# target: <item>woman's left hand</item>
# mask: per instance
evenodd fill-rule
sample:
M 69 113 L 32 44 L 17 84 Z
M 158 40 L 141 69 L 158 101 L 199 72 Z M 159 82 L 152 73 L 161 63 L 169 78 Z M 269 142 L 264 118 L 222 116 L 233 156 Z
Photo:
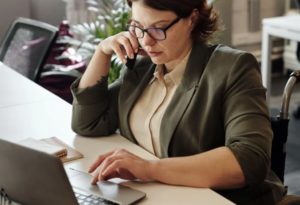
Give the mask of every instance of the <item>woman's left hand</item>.
M 94 172 L 97 168 L 97 171 L 92 181 L 92 184 L 96 184 L 99 180 L 107 180 L 112 178 L 116 178 L 116 177 L 124 179 L 133 180 L 138 179 L 142 181 L 149 181 L 153 180 L 150 174 L 150 167 L 152 162 L 141 158 L 131 153 L 124 149 L 120 149 L 113 151 L 99 156 L 97 160 L 92 164 L 89 170 L 89 173 Z

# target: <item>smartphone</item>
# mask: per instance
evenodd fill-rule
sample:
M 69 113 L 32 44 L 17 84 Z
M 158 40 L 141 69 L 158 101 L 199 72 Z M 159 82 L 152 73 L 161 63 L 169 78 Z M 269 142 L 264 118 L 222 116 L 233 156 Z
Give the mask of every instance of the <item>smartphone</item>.
M 127 56 L 126 59 L 126 64 L 124 65 L 126 65 L 128 69 L 132 70 L 134 66 L 136 60 L 137 54 L 136 52 L 134 55 L 134 58 L 132 59 Z
M 129 69 L 133 69 L 133 67 L 134 67 L 137 56 L 138 55 L 145 56 L 143 57 L 148 56 L 145 50 L 141 47 L 139 47 L 138 50 L 138 52 L 134 54 L 134 58 L 132 59 L 127 56 L 126 59 L 126 64 L 125 64 L 128 68 Z

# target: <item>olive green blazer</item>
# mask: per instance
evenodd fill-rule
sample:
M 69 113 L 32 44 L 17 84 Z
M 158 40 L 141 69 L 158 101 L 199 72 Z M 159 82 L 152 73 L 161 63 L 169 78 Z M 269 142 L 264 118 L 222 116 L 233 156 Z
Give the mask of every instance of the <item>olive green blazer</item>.
M 229 190 L 216 190 L 229 199 L 239 204 L 274 204 L 283 193 L 282 185 L 269 169 L 272 137 L 268 110 L 265 100 L 265 89 L 262 85 L 259 67 L 254 57 L 250 54 L 221 45 L 209 46 L 199 43 L 195 43 L 192 49 L 182 81 L 175 93 L 163 117 L 160 132 L 161 151 L 163 157 L 186 156 L 196 154 L 222 146 L 227 146 L 233 153 L 237 159 L 246 177 L 247 186 L 241 189 Z M 156 66 L 148 58 L 138 59 L 133 69 L 124 68 L 120 79 L 108 87 L 105 78 L 93 87 L 82 89 L 77 89 L 78 81 L 72 85 L 72 91 L 74 96 L 72 126 L 73 130 L 83 136 L 107 136 L 119 130 L 121 134 L 133 142 L 137 143 L 130 129 L 129 120 L 130 113 L 135 103 L 152 77 Z

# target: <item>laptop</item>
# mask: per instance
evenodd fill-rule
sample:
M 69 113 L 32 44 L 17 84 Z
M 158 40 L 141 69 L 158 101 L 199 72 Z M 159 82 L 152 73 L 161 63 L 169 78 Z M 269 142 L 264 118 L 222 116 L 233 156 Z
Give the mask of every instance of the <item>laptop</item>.
M 147 195 L 143 192 L 124 186 L 107 181 L 98 182 L 97 185 L 90 185 L 91 177 L 89 174 L 70 169 L 65 170 L 60 159 L 54 156 L 7 141 L 0 139 L 0 193 L 1 203 L 6 204 L 10 201 L 16 202 L 16 204 L 29 205 L 55 205 L 108 204 L 112 205 L 119 204 L 123 205 L 136 203 Z

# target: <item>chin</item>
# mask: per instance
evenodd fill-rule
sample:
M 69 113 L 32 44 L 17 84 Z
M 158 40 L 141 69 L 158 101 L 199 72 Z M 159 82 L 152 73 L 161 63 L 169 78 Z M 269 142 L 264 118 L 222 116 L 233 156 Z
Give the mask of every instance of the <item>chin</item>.
M 163 64 L 167 63 L 166 59 L 164 59 L 156 57 L 150 57 L 152 62 L 155 64 Z

